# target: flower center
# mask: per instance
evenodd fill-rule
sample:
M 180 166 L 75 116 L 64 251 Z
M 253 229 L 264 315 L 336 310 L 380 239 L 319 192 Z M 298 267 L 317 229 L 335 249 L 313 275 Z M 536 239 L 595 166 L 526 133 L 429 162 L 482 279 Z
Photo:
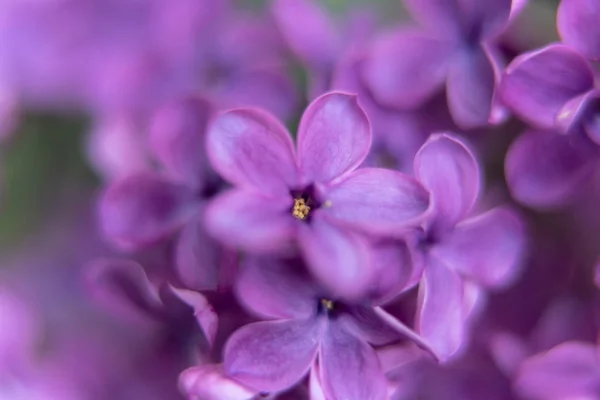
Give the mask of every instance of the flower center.
M 294 200 L 294 206 L 292 212 L 293 216 L 299 219 L 300 220 L 305 220 L 309 215 L 311 208 L 307 203 L 305 199 L 303 198 L 297 198 L 295 199 Z
M 335 307 L 335 303 L 331 300 L 324 298 L 323 297 L 320 301 L 321 305 L 323 308 L 325 310 L 329 312 L 329 311 L 333 311 Z

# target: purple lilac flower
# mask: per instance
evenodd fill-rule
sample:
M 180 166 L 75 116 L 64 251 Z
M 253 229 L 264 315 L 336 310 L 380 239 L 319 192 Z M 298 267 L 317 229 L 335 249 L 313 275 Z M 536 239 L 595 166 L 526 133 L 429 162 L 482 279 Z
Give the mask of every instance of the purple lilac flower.
M 254 109 L 237 109 L 225 113 L 216 118 L 208 134 L 208 153 L 216 172 L 237 187 L 221 195 L 212 202 L 206 214 L 208 230 L 218 239 L 227 245 L 255 253 L 285 251 L 297 243 L 313 272 L 324 284 L 343 294 L 350 296 L 360 293 L 370 278 L 370 265 L 367 241 L 362 234 L 388 235 L 398 233 L 421 220 L 429 206 L 428 194 L 423 187 L 411 178 L 395 171 L 372 168 L 356 169 L 368 155 L 371 139 L 370 123 L 353 95 L 336 92 L 319 97 L 309 105 L 300 122 L 296 152 L 290 135 L 280 123 L 268 114 Z
M 353 302 L 340 301 L 308 277 L 302 268 L 302 264 L 295 261 L 279 261 L 271 258 L 249 257 L 245 262 L 236 286 L 240 301 L 254 313 L 267 321 L 249 324 L 236 331 L 229 339 L 224 351 L 224 371 L 227 376 L 251 388 L 269 393 L 282 391 L 295 385 L 316 365 L 318 369 L 318 379 L 326 398 L 339 399 L 386 399 L 386 381 L 375 352 L 369 343 L 377 345 L 389 343 L 405 337 L 422 344 L 421 340 L 411 331 L 380 308 L 378 300 L 366 298 Z
M 367 84 L 380 103 L 396 108 L 415 108 L 421 105 L 445 85 L 449 109 L 456 124 L 463 128 L 471 128 L 501 121 L 504 115 L 494 97 L 495 86 L 502 66 L 494 41 L 504 30 L 508 22 L 512 0 L 469 1 L 406 0 L 405 4 L 414 18 L 422 24 L 421 28 L 404 28 L 384 34 L 373 45 L 363 74 Z
M 206 234 L 202 220 L 205 200 L 211 197 L 223 187 L 223 183 L 208 165 L 205 149 L 205 131 L 212 114 L 212 106 L 205 100 L 194 97 L 187 97 L 171 103 L 158 112 L 153 122 L 149 146 L 163 169 L 159 172 L 144 172 L 128 176 L 112 183 L 105 192 L 100 202 L 100 224 L 107 238 L 121 247 L 128 249 L 136 249 L 165 240 L 179 232 L 175 250 L 176 266 L 181 279 L 187 288 L 207 289 L 226 284 L 224 280 L 235 265 L 235 255 L 224 250 Z
M 590 59 L 596 60 L 600 59 L 600 27 L 597 22 L 600 17 L 600 4 L 592 0 L 562 0 L 559 6 L 557 16 L 557 26 L 561 37 L 564 43 L 575 49 L 581 54 Z
M 499 92 L 505 104 L 518 115 L 536 128 L 519 137 L 509 150 L 506 160 L 506 176 L 513 195 L 518 200 L 526 204 L 538 207 L 550 207 L 560 205 L 573 198 L 590 179 L 599 159 L 597 143 L 600 139 L 598 124 L 600 105 L 600 93 L 594 86 L 594 75 L 586 59 L 569 47 L 561 44 L 553 44 L 544 48 L 523 54 L 515 59 L 506 69 L 499 87 Z
M 431 193 L 434 215 L 426 224 L 417 245 L 421 248 L 424 265 L 424 272 L 419 288 L 419 302 L 417 330 L 428 342 L 440 359 L 446 360 L 455 355 L 466 342 L 468 320 L 483 297 L 483 288 L 497 288 L 510 284 L 517 276 L 525 242 L 524 227 L 518 216 L 508 208 L 498 207 L 479 215 L 470 216 L 480 192 L 480 171 L 474 156 L 461 141 L 449 134 L 438 134 L 432 136 L 415 156 L 415 175 Z

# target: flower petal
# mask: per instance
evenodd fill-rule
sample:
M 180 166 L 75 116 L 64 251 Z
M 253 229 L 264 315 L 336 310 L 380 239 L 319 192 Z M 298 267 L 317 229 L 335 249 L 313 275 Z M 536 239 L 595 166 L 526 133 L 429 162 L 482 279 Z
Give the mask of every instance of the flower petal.
M 192 95 L 172 102 L 160 109 L 153 118 L 150 130 L 150 145 L 155 155 L 170 174 L 194 188 L 200 188 L 206 179 L 210 168 L 205 149 L 206 132 L 212 112 L 212 105 L 206 100 Z
M 208 131 L 207 144 L 208 154 L 213 167 L 223 178 L 237 186 L 255 189 L 272 194 L 284 194 L 297 185 L 297 171 L 293 145 L 290 135 L 282 125 L 273 117 L 269 114 L 256 109 L 235 109 L 224 113 L 215 118 Z
M 424 33 L 410 29 L 404 29 L 383 36 L 374 42 L 366 59 L 363 71 L 363 77 L 367 85 L 378 102 L 393 108 L 406 109 L 418 107 L 427 101 L 434 93 L 440 89 L 446 78 L 454 45 L 428 36 Z
M 574 399 L 578 398 L 585 399 L 594 399 L 599 397 L 600 377 L 600 367 L 598 351 L 595 345 L 581 342 L 566 342 L 546 352 L 533 357 L 523 363 L 515 381 L 515 385 L 519 393 L 526 397 L 545 399 Z
M 481 285 L 492 287 L 506 286 L 514 281 L 520 271 L 520 264 L 524 254 L 526 238 L 523 223 L 516 214 L 507 208 L 495 208 L 483 214 L 465 221 L 457 225 L 454 231 L 432 250 L 449 267 Z
M 466 129 L 488 125 L 491 119 L 492 103 L 496 79 L 494 69 L 490 59 L 482 49 L 479 49 L 457 58 L 450 68 L 448 75 L 447 88 L 448 105 L 452 116 L 456 124 L 460 127 Z
M 387 384 L 375 351 L 364 341 L 347 332 L 342 325 L 332 322 L 328 326 L 327 332 L 324 336 L 319 355 L 319 361 L 322 385 L 327 398 L 351 400 L 386 400 Z
M 227 247 L 243 249 L 247 251 L 257 253 L 277 251 L 287 248 L 295 236 L 297 222 L 292 215 L 291 210 L 293 203 L 291 199 L 279 197 L 266 197 L 256 193 L 244 190 L 231 190 L 215 198 L 206 209 L 205 216 L 206 227 L 208 232 Z
M 201 290 L 215 290 L 221 283 L 221 268 L 224 261 L 224 250 L 217 241 L 210 237 L 203 226 L 202 217 L 202 212 L 199 212 L 197 216 L 185 225 L 177 241 L 176 248 L 176 266 L 178 274 L 186 288 Z
M 322 333 L 322 319 L 311 318 L 303 320 L 291 320 L 271 321 L 252 323 L 237 330 L 229 339 L 224 350 L 224 369 L 227 375 L 243 384 L 255 389 L 268 392 L 284 390 L 294 385 L 307 373 L 316 356 Z
M 363 162 L 369 152 L 371 141 L 371 128 L 368 118 L 358 103 L 357 96 L 338 92 L 330 92 L 319 97 L 310 104 L 304 113 L 300 122 L 298 133 L 298 158 L 302 177 L 308 182 L 315 182 L 326 183 L 355 168 Z
M 401 173 L 387 169 L 377 168 L 363 168 L 349 174 L 345 179 L 335 185 L 328 188 L 325 194 L 326 201 L 324 207 L 318 211 L 343 224 L 369 232 L 382 233 L 392 233 L 402 231 L 408 226 L 416 225 L 423 219 L 425 212 L 429 207 L 429 194 L 421 184 L 414 179 Z
M 260 393 L 256 390 L 250 389 L 227 377 L 224 373 L 221 365 L 206 364 L 204 365 L 191 367 L 182 372 L 179 377 L 179 386 L 182 392 L 190 399 L 217 400 L 252 400 Z
M 351 332 L 359 338 L 377 346 L 386 344 L 404 337 L 398 331 L 394 329 L 371 307 L 359 306 L 349 306 L 346 313 L 338 318 L 339 323 L 343 324 L 345 329 Z
M 413 18 L 430 29 L 437 33 L 449 36 L 451 38 L 460 37 L 462 29 L 460 20 L 461 12 L 457 1 L 439 0 L 404 0 L 403 3 L 410 13 Z
M 597 1 L 591 0 L 561 0 L 557 14 L 557 25 L 562 41 L 573 48 L 586 57 L 592 59 L 596 60 L 600 59 L 600 27 L 598 23 L 600 19 L 600 5 Z
M 310 270 L 317 280 L 326 288 L 331 291 L 332 297 L 346 297 L 351 298 L 363 296 L 368 288 L 369 283 L 372 278 L 372 271 L 367 248 L 366 239 L 349 230 L 336 226 L 320 215 L 315 214 L 310 223 L 301 225 L 299 232 L 298 242 Z
M 151 284 L 142 266 L 136 262 L 128 260 L 112 259 L 101 259 L 93 262 L 86 266 L 86 285 L 96 301 L 111 310 L 116 310 L 120 312 L 125 312 L 130 316 L 132 311 L 139 314 L 140 312 L 147 316 L 157 317 L 163 307 L 157 288 Z
M 429 344 L 440 361 L 446 361 L 453 357 L 462 348 L 465 337 L 465 330 L 464 299 L 463 282 L 457 274 L 449 269 L 433 256 L 429 256 L 422 280 L 419 289 L 419 304 L 417 314 L 417 331 Z
M 513 0 L 491 0 L 484 2 L 477 0 L 457 0 L 460 11 L 464 34 L 472 34 L 472 32 L 479 32 L 479 39 L 492 38 L 502 33 L 508 22 Z
M 374 278 L 370 288 L 368 297 L 372 304 L 378 305 L 386 302 L 396 297 L 401 293 L 420 279 L 420 269 L 418 263 L 414 262 L 412 253 L 406 242 L 402 240 L 381 239 L 383 240 L 372 241 L 369 247 L 370 255 Z
M 549 208 L 559 206 L 566 203 L 582 190 L 584 185 L 592 176 L 597 164 L 597 149 L 591 142 L 577 135 L 561 135 L 555 132 L 530 131 L 520 136 L 509 148 L 505 164 L 506 178 L 513 197 L 520 202 L 530 206 L 541 208 Z
M 415 175 L 431 192 L 432 204 L 435 214 L 434 226 L 438 229 L 444 230 L 452 227 L 469 213 L 476 201 L 480 190 L 480 173 L 478 165 L 473 154 L 460 140 L 449 134 L 437 134 L 431 136 L 427 142 L 423 145 L 415 157 L 414 166 Z
M 301 269 L 302 265 L 293 261 L 276 259 L 272 257 L 247 256 L 244 261 L 236 283 L 236 293 L 241 302 L 255 313 L 263 317 L 276 319 L 295 318 L 307 318 L 314 314 L 317 309 L 318 297 L 314 286 L 306 272 Z
M 217 332 L 219 319 L 217 314 L 214 310 L 212 306 L 202 294 L 196 291 L 178 288 L 169 285 L 169 288 L 174 295 L 184 303 L 191 307 L 198 325 L 204 334 L 210 346 L 214 344 Z
M 128 249 L 133 249 L 156 242 L 170 235 L 190 220 L 197 211 L 197 206 L 193 194 L 185 187 L 172 182 L 161 176 L 150 173 L 144 173 L 131 176 L 114 182 L 103 195 L 100 201 L 100 224 L 104 233 L 108 239 L 123 248 Z
M 499 93 L 504 103 L 511 108 L 513 112 L 535 126 L 546 129 L 550 129 L 554 127 L 556 115 L 567 101 L 593 88 L 593 74 L 585 59 L 567 46 L 559 44 L 553 44 L 539 50 L 523 54 L 512 61 L 503 74 L 499 87 Z
M 341 48 L 341 41 L 334 23 L 320 2 L 309 0 L 278 0 L 273 3 L 272 10 L 279 28 L 294 53 L 305 63 L 314 68 L 330 67 Z

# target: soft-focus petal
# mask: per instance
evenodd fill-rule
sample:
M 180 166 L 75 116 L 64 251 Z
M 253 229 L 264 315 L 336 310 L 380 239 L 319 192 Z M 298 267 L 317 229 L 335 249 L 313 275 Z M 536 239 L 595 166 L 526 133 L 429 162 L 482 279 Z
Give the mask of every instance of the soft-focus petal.
M 310 372 L 309 381 L 310 400 L 328 400 L 324 392 L 323 385 L 321 381 L 321 376 L 319 364 L 315 363 L 312 367 Z
M 557 16 L 557 25 L 562 41 L 575 49 L 583 55 L 588 58 L 597 60 L 600 59 L 600 26 L 598 22 L 600 19 L 600 3 L 594 0 L 562 0 L 559 6 Z
M 565 104 L 557 116 L 557 124 L 561 132 L 570 133 L 579 133 L 584 132 L 595 144 L 600 144 L 600 90 L 594 89 L 574 98 Z
M 518 374 L 515 385 L 519 393 L 530 398 L 545 400 L 574 399 L 595 399 L 600 398 L 600 357 L 596 345 L 580 342 L 567 342 L 548 351 L 533 357 L 523 363 Z
M 213 167 L 224 179 L 238 186 L 255 189 L 268 193 L 279 194 L 288 193 L 290 188 L 297 185 L 297 171 L 293 145 L 291 137 L 285 128 L 271 115 L 257 109 L 236 109 L 223 113 L 215 118 L 208 131 L 207 146 L 208 154 Z
M 219 287 L 221 274 L 221 263 L 224 262 L 224 250 L 217 241 L 208 235 L 203 225 L 203 213 L 200 211 L 197 216 L 187 223 L 180 234 L 176 246 L 176 266 L 178 274 L 185 287 L 200 290 L 213 290 Z
M 311 318 L 302 320 L 290 320 L 259 322 L 247 325 L 237 330 L 229 339 L 224 351 L 224 369 L 227 375 L 240 382 L 252 388 L 268 392 L 284 390 L 292 386 L 302 378 L 308 371 L 316 356 L 322 334 L 322 322 L 320 318 Z
M 417 312 L 417 331 L 430 345 L 437 357 L 442 361 L 446 361 L 455 355 L 462 347 L 465 337 L 464 293 L 462 279 L 454 272 L 448 268 L 439 260 L 433 256 L 429 256 L 422 280 L 419 289 L 419 306 Z
M 539 50 L 523 54 L 512 61 L 503 74 L 499 87 L 499 93 L 504 103 L 511 108 L 515 114 L 537 127 L 549 129 L 554 127 L 556 115 L 567 101 L 593 88 L 593 74 L 585 59 L 575 51 L 564 45 L 558 44 L 553 44 Z
M 343 224 L 369 232 L 384 233 L 402 232 L 407 226 L 416 225 L 423 219 L 425 213 L 429 207 L 429 194 L 425 188 L 413 178 L 395 171 L 381 168 L 363 168 L 348 174 L 347 178 L 327 189 L 325 206 L 319 211 Z
M 493 287 L 504 286 L 513 282 L 517 276 L 525 247 L 526 238 L 523 224 L 517 215 L 507 208 L 496 208 L 492 210 L 474 218 L 469 219 L 457 225 L 454 231 L 432 250 L 449 267 L 465 275 L 478 284 Z
M 320 215 L 315 215 L 309 224 L 303 224 L 300 228 L 298 235 L 298 241 L 309 268 L 317 280 L 328 289 L 334 297 L 355 297 L 364 295 L 372 277 L 372 272 L 366 239 L 346 229 L 334 225 Z
M 266 197 L 256 193 L 244 190 L 231 190 L 214 199 L 207 208 L 205 214 L 206 227 L 208 232 L 226 246 L 234 248 L 238 247 L 251 252 L 263 252 L 276 251 L 288 247 L 295 234 L 297 221 L 292 215 L 291 211 L 293 203 L 291 198 Z
M 481 39 L 493 37 L 501 33 L 506 25 L 508 21 L 511 10 L 512 0 L 490 0 L 483 2 L 480 0 L 457 0 L 461 14 L 461 21 L 463 25 L 463 34 L 466 38 L 471 39 L 468 35 L 478 31 Z M 454 1 L 448 1 L 449 4 Z
M 92 262 L 86 268 L 86 285 L 94 299 L 102 305 L 112 311 L 141 313 L 147 316 L 158 316 L 162 307 L 162 303 L 157 289 L 149 280 L 142 266 L 134 261 L 115 259 L 103 259 Z
M 241 302 L 253 312 L 263 317 L 276 319 L 293 318 L 307 318 L 316 313 L 318 298 L 314 285 L 300 263 L 286 260 L 281 260 L 270 257 L 247 256 L 242 264 L 236 285 L 236 293 Z
M 221 365 L 208 364 L 189 368 L 182 372 L 179 377 L 179 385 L 180 389 L 189 400 L 253 400 L 259 392 L 244 386 L 234 380 L 227 377 L 224 373 Z
M 323 95 L 313 101 L 303 114 L 298 131 L 298 160 L 302 176 L 308 183 L 313 182 L 326 183 L 355 168 L 363 162 L 369 152 L 371 141 L 371 129 L 369 121 L 365 113 L 358 103 L 357 96 L 338 92 L 332 92 Z
M 480 186 L 480 173 L 478 164 L 470 150 L 458 139 L 448 134 L 437 134 L 431 136 L 427 142 L 423 145 L 415 157 L 414 166 L 415 175 L 420 182 L 431 191 L 432 206 L 435 213 L 434 226 L 443 230 L 451 227 L 465 217 L 470 211 L 478 197 Z
M 448 105 L 453 119 L 458 126 L 465 129 L 483 126 L 487 125 L 492 118 L 492 105 L 495 83 L 495 77 L 494 68 L 487 54 L 482 50 L 478 49 L 467 53 L 457 58 L 448 71 L 447 89 Z
M 166 178 L 152 173 L 146 173 L 128 177 L 113 183 L 104 194 L 100 201 L 100 224 L 104 233 L 109 240 L 126 249 L 132 249 L 153 243 L 169 236 L 190 220 L 197 211 L 197 205 L 193 194 L 185 187 L 170 181 Z
M 577 135 L 561 135 L 555 132 L 548 132 L 530 131 L 520 136 L 510 147 L 506 157 L 506 178 L 513 197 L 517 200 L 529 206 L 545 208 L 560 206 L 569 201 L 584 188 L 585 184 L 592 176 L 597 164 L 597 150 L 591 142 Z
M 352 333 L 359 338 L 375 345 L 383 345 L 404 337 L 396 330 L 388 324 L 386 320 L 381 317 L 373 308 L 362 306 L 349 306 L 346 314 L 339 317 L 337 322 L 343 324 L 345 329 Z
M 381 103 L 391 107 L 402 109 L 413 108 L 420 106 L 442 87 L 447 75 L 454 44 L 432 38 L 421 32 L 412 30 L 402 30 L 380 37 L 372 46 L 365 63 L 363 71 L 363 76 L 367 85 L 376 99 Z
M 406 289 L 416 283 L 420 277 L 421 269 L 419 264 L 413 260 L 413 255 L 410 248 L 404 240 L 377 240 L 370 243 L 369 248 L 370 257 L 373 270 L 373 282 L 370 286 L 368 297 L 372 303 L 377 305 L 382 304 L 394 298 Z
M 323 4 L 314 0 L 275 0 L 272 9 L 278 26 L 284 37 L 298 57 L 305 63 L 313 67 L 329 67 L 334 61 L 340 49 L 341 43 L 336 27 L 324 8 Z
M 189 96 L 172 102 L 160 109 L 153 118 L 150 130 L 150 145 L 155 155 L 170 174 L 180 180 L 195 188 L 200 188 L 207 177 L 208 161 L 205 148 L 206 134 L 212 111 L 211 103 L 201 98 Z
M 416 20 L 430 29 L 440 34 L 451 38 L 460 36 L 462 32 L 461 20 L 461 11 L 458 2 L 454 0 L 403 0 L 403 3 L 411 14 Z
M 0 377 L 4 377 L 6 372 L 11 373 L 12 368 L 18 368 L 21 362 L 26 363 L 31 356 L 35 356 L 35 346 L 37 345 L 38 335 L 42 333 L 40 330 L 40 320 L 39 316 L 35 315 L 26 303 L 17 296 L 12 290 L 2 286 L 0 289 L 0 323 L 3 328 L 0 331 Z
M 193 309 L 193 314 L 198 324 L 208 341 L 209 345 L 213 346 L 216 337 L 218 326 L 218 316 L 212 306 L 200 292 L 168 286 L 169 288 L 176 297 Z
M 358 338 L 344 329 L 343 325 L 333 322 L 329 324 L 320 350 L 319 357 L 321 380 L 327 398 L 350 400 L 386 400 L 387 384 L 375 351 L 364 341 Z

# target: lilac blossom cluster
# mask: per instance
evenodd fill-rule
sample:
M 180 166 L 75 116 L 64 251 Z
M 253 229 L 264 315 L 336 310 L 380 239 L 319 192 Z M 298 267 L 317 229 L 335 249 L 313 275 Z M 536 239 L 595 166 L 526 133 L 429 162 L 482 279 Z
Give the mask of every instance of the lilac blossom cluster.
M 272 0 L 254 10 L 223 0 L 6 0 L 0 6 L 0 132 L 8 143 L 27 110 L 83 112 L 91 118 L 83 152 L 102 182 L 100 190 L 68 192 L 43 231 L 8 259 L 0 272 L 0 399 L 33 400 L 176 399 L 199 400 L 341 400 L 476 399 L 600 400 L 600 365 L 597 316 L 600 280 L 595 193 L 600 145 L 600 92 L 596 87 L 600 57 L 600 0 L 561 0 L 556 19 L 561 40 L 538 49 L 524 48 L 510 31 L 527 10 L 524 0 L 403 0 L 412 22 L 382 22 L 371 4 L 333 14 L 318 0 Z M 294 70 L 306 72 L 300 84 Z

